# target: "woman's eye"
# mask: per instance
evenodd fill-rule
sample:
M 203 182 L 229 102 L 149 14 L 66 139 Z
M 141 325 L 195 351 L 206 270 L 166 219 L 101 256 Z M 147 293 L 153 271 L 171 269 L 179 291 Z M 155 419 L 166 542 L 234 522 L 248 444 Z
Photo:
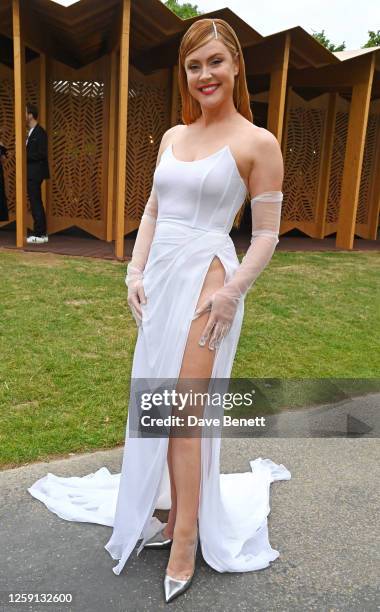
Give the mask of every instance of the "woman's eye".
M 213 64 L 217 63 L 215 64 L 221 63 L 222 60 L 215 60 L 211 63 Z M 199 66 L 193 65 L 192 65 L 188 67 L 192 70 L 193 68 L 197 68 Z

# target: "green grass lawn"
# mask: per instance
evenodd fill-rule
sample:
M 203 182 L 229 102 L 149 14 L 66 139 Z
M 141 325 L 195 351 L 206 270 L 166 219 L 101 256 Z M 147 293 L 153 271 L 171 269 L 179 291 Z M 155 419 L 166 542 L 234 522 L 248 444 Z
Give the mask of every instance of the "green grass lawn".
M 130 372 L 137 329 L 127 303 L 127 292 L 124 282 L 127 264 L 113 261 L 3 250 L 0 254 L 1 287 L 0 300 L 1 359 L 0 366 L 0 466 L 7 467 L 68 453 L 113 447 L 124 442 Z M 347 393 L 363 393 L 380 388 L 379 370 L 378 333 L 380 327 L 379 290 L 380 256 L 375 252 L 276 252 L 269 267 L 264 271 L 246 298 L 243 328 L 231 376 L 235 378 L 273 378 L 290 379 L 347 378 L 346 389 Z M 308 405 L 308 387 L 300 381 L 303 392 L 292 389 L 290 407 Z

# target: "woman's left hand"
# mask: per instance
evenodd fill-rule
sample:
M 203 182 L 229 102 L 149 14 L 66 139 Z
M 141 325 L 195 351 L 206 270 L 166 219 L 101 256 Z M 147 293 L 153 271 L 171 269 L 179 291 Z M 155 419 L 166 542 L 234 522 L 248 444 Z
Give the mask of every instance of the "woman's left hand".
M 206 325 L 199 341 L 199 346 L 204 346 L 210 337 L 209 347 L 212 351 L 219 346 L 222 340 L 228 332 L 231 326 L 235 316 L 239 302 L 240 297 L 226 285 L 225 285 L 212 294 L 196 309 L 194 319 L 198 318 L 203 312 L 211 311 Z

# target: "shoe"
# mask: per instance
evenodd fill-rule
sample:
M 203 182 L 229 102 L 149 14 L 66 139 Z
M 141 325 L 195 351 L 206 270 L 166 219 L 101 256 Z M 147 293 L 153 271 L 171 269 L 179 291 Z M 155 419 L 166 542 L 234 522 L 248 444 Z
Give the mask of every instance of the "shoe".
M 48 242 L 48 238 L 46 235 L 40 236 L 39 236 L 32 235 L 27 237 L 27 243 L 30 244 L 42 244 Z
M 162 534 L 166 526 L 166 524 L 156 535 L 151 538 L 144 544 L 144 548 L 153 549 L 170 549 L 173 540 Z
M 186 579 L 182 580 L 176 579 L 165 573 L 164 582 L 164 589 L 165 599 L 166 603 L 169 603 L 182 594 L 189 588 L 192 582 L 194 576 L 196 564 L 196 557 L 198 545 L 199 537 L 197 533 L 197 535 L 194 552 L 194 566 L 192 574 Z

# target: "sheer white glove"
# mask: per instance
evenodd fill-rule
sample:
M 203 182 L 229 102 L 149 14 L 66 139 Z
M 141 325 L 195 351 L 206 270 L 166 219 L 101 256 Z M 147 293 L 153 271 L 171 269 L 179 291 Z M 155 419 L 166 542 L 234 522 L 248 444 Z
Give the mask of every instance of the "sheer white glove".
M 199 343 L 202 347 L 210 338 L 209 347 L 212 350 L 218 347 L 224 336 L 228 333 L 236 313 L 240 299 L 246 294 L 254 282 L 269 262 L 279 241 L 279 234 L 283 196 L 282 191 L 268 191 L 260 194 L 251 199 L 252 223 L 252 230 L 251 243 L 240 265 L 229 282 L 212 294 L 195 312 L 195 318 L 207 311 L 211 311 L 208 321 L 203 331 Z
M 147 300 L 145 295 L 143 283 L 143 274 L 148 257 L 155 230 L 158 213 L 158 202 L 156 194 L 153 187 L 149 198 L 145 206 L 144 211 L 140 223 L 132 253 L 132 257 L 127 266 L 127 274 L 125 278 L 125 282 L 128 288 L 128 295 L 127 300 L 137 325 L 140 326 L 142 321 L 142 314 L 141 303 L 145 304 Z
M 142 318 L 141 303 L 145 304 L 147 300 L 145 295 L 143 283 L 143 271 L 129 263 L 127 269 L 126 283 L 128 288 L 128 295 L 127 300 L 134 318 L 137 326 L 141 326 Z

